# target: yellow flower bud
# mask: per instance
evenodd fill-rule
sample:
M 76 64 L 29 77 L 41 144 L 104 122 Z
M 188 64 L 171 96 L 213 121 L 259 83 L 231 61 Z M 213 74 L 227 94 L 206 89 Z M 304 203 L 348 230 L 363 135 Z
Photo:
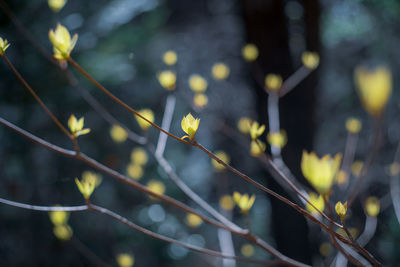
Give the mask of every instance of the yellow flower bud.
M 128 133 L 125 129 L 118 125 L 113 125 L 110 130 L 110 134 L 114 142 L 115 141 L 117 143 L 121 143 L 125 141 L 126 141 L 127 137 L 128 137 Z
M 197 74 L 194 74 L 190 76 L 189 81 L 189 85 L 190 89 L 196 93 L 203 93 L 206 91 L 208 84 L 206 80 L 204 78 Z
M 147 184 L 147 188 L 151 191 L 157 194 L 162 195 L 164 194 L 165 190 L 165 185 L 161 182 L 154 180 L 150 180 Z M 154 197 L 150 197 L 151 199 L 155 199 Z
M 54 57 L 59 60 L 67 60 L 70 58 L 70 54 L 74 47 L 75 47 L 78 37 L 77 33 L 74 35 L 72 39 L 71 38 L 69 31 L 63 26 L 61 24 L 57 24 L 57 26 L 55 30 L 51 29 L 49 32 L 49 38 L 53 46 Z
M 219 62 L 219 63 L 214 64 L 212 68 L 212 74 L 214 78 L 214 79 L 218 80 L 222 80 L 226 79 L 229 75 L 230 74 L 230 70 L 228 66 L 226 64 L 222 63 Z
M 143 175 L 144 172 L 143 167 L 135 163 L 130 163 L 127 167 L 127 173 L 129 177 L 135 180 L 139 180 Z
M 309 69 L 314 69 L 318 67 L 320 58 L 319 57 L 318 53 L 314 52 L 307 51 L 302 54 L 302 59 L 303 65 Z
M 251 125 L 247 126 L 249 127 L 249 132 L 252 140 L 256 140 L 258 137 L 262 135 L 265 130 L 265 125 L 260 125 L 257 121 L 253 121 Z
M 50 211 L 49 214 L 50 219 L 53 224 L 56 225 L 62 225 L 67 224 L 67 222 L 69 218 L 69 212 L 65 211 Z
M 343 203 L 339 201 L 340 202 L 337 202 L 335 206 L 335 210 L 338 215 L 341 219 L 342 220 L 344 220 L 346 218 L 347 208 L 347 200 L 343 205 Z
M 148 157 L 146 151 L 142 148 L 138 147 L 134 149 L 133 149 L 131 153 L 131 158 L 130 156 L 132 163 L 133 163 L 141 165 L 145 165 L 147 163 L 148 159 Z
M 301 163 L 301 169 L 304 176 L 313 187 L 321 194 L 326 194 L 330 189 L 332 185 L 337 172 L 339 169 L 342 156 L 340 153 L 336 154 L 334 158 L 331 158 L 331 155 L 326 155 L 320 159 L 318 157 L 314 151 L 310 153 L 303 151 Z
M 224 195 L 220 198 L 219 203 L 220 207 L 224 209 L 225 210 L 232 210 L 234 206 L 234 202 L 232 196 L 228 195 Z
M 282 78 L 280 75 L 274 74 L 268 74 L 265 78 L 265 85 L 267 89 L 267 90 L 272 91 L 277 91 L 281 88 L 282 84 Z
M 200 121 L 200 119 L 194 118 L 190 113 L 186 116 L 184 116 L 181 122 L 181 126 L 182 130 L 188 135 L 186 135 L 181 139 L 188 138 L 192 141 L 195 139 L 195 135 L 198 129 Z
M 382 113 L 392 92 L 392 76 L 391 71 L 387 68 L 381 66 L 372 71 L 368 70 L 363 67 L 357 67 L 354 74 L 359 96 L 363 106 L 366 111 L 371 115 L 375 117 L 379 117 Z
M 48 0 L 48 4 L 51 10 L 56 13 L 60 11 L 65 5 L 67 1 L 68 0 Z
M 82 179 L 80 182 L 78 178 L 75 178 L 75 181 L 77 186 L 79 190 L 86 200 L 88 200 L 93 192 L 96 186 L 96 181 L 92 179 L 84 180 Z
M 259 54 L 258 49 L 255 44 L 246 44 L 242 49 L 242 54 L 243 58 L 247 61 L 252 62 L 256 60 Z
M 241 246 L 241 250 L 240 250 L 242 255 L 246 257 L 252 257 L 254 254 L 254 246 L 248 243 L 245 244 Z
M 354 161 L 352 164 L 351 169 L 352 175 L 356 177 L 358 177 L 361 173 L 361 171 L 363 167 L 363 162 L 361 161 Z
M 100 174 L 90 171 L 84 171 L 82 174 L 82 180 L 86 183 L 94 183 L 95 187 L 95 188 L 99 186 L 101 184 L 102 180 L 102 178 Z
M 169 50 L 163 54 L 163 60 L 166 65 L 171 65 L 169 66 L 176 64 L 177 60 L 177 55 L 175 51 Z
M 116 259 L 119 266 L 120 267 L 132 267 L 134 264 L 135 260 L 133 255 L 126 253 L 122 253 L 118 254 Z
M 152 110 L 150 109 L 142 109 L 137 112 L 149 121 L 153 123 L 154 121 L 154 114 Z M 135 116 L 135 117 L 141 129 L 145 131 L 149 129 L 150 126 L 151 128 L 151 124 L 143 119 L 136 115 Z
M 287 137 L 286 132 L 285 130 L 281 130 L 278 134 L 278 132 L 272 132 L 268 133 L 267 138 L 268 143 L 273 146 L 277 147 L 282 148 L 286 145 L 287 141 Z
M 53 232 L 56 237 L 60 240 L 62 241 L 66 241 L 70 240 L 73 234 L 72 228 L 68 225 L 66 224 L 62 224 L 64 225 L 55 225 L 53 228 Z
M 2 56 L 4 55 L 6 50 L 10 45 L 6 39 L 3 40 L 0 36 L 0 55 Z
M 167 70 L 168 71 L 163 71 L 159 73 L 158 73 L 157 77 L 159 82 L 162 87 L 170 91 L 174 90 L 176 85 L 176 75 L 174 72 Z
M 230 158 L 228 154 L 226 152 L 222 151 L 218 151 L 214 153 L 216 154 L 215 155 L 223 161 L 224 163 L 229 164 L 230 162 Z M 217 160 L 212 159 L 211 162 L 213 166 L 217 172 L 223 171 L 225 168 L 225 166 L 224 166 L 216 161 Z
M 325 203 L 323 197 L 320 195 L 315 194 L 317 193 L 311 192 L 309 194 L 309 199 L 312 204 L 320 211 L 323 212 L 325 205 Z M 319 213 L 313 206 L 308 203 L 306 205 L 307 212 L 308 211 L 315 216 L 318 215 L 319 215 Z
M 199 216 L 195 214 L 190 213 L 186 216 L 185 220 L 186 224 L 191 227 L 194 228 L 196 228 L 200 226 L 203 222 L 203 220 Z
M 258 139 L 254 140 L 252 140 L 250 146 L 250 154 L 254 157 L 258 157 L 262 155 L 265 151 L 266 147 L 266 144 L 260 140 Z
M 193 99 L 193 101 L 194 105 L 200 108 L 201 108 L 205 107 L 208 103 L 208 99 L 207 95 L 206 95 L 202 93 L 196 93 Z
M 377 217 L 380 211 L 380 202 L 378 198 L 376 197 L 368 197 L 365 203 L 365 210 L 368 215 L 372 217 Z
M 89 133 L 91 129 L 87 128 L 83 129 L 84 123 L 84 117 L 81 117 L 78 121 L 77 118 L 73 115 L 71 115 L 68 121 L 68 126 L 72 134 L 75 138 L 81 135 L 84 135 Z
M 247 214 L 253 205 L 255 201 L 255 197 L 254 193 L 250 198 L 248 194 L 243 194 L 243 195 L 237 192 L 234 192 L 233 197 L 234 200 L 236 204 L 240 209 L 243 214 Z
M 238 122 L 237 127 L 239 131 L 243 134 L 248 134 L 250 131 L 250 129 L 252 121 L 250 118 L 246 117 L 241 117 Z
M 355 134 L 359 133 L 362 127 L 362 124 L 360 120 L 350 117 L 352 118 L 347 119 L 346 122 L 346 127 L 347 131 L 351 133 L 351 134 Z

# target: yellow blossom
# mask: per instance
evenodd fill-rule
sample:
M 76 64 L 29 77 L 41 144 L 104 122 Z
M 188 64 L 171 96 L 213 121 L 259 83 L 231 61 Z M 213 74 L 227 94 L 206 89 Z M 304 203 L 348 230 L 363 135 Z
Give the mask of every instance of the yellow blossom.
M 72 228 L 67 224 L 62 224 L 64 225 L 55 225 L 53 228 L 53 232 L 56 237 L 60 240 L 62 241 L 66 241 L 70 240 L 73 234 Z
M 225 210 L 232 210 L 234 206 L 234 202 L 232 196 L 228 195 L 224 195 L 220 198 L 219 203 L 220 207 L 224 209 Z
M 365 203 L 365 210 L 366 212 L 369 216 L 374 217 L 378 216 L 378 215 L 380 211 L 380 202 L 378 198 L 376 197 L 368 197 Z
M 48 4 L 51 10 L 56 13 L 60 11 L 65 5 L 67 1 L 68 0 L 48 0 Z
M 230 158 L 228 154 L 226 152 L 222 151 L 218 151 L 214 153 L 216 154 L 215 155 L 223 161 L 224 163 L 229 164 L 230 162 Z M 217 172 L 223 171 L 225 168 L 225 166 L 224 166 L 216 161 L 217 160 L 212 159 L 211 162 L 213 166 Z
M 314 69 L 318 67 L 320 58 L 319 59 L 319 54 L 316 52 L 305 51 L 302 55 L 302 59 L 303 65 L 309 69 Z
M 196 93 L 193 99 L 193 101 L 194 105 L 200 108 L 202 108 L 208 104 L 208 99 L 207 95 L 206 95 L 202 93 Z
M 355 134 L 359 133 L 362 127 L 362 124 L 360 120 L 352 117 L 346 120 L 346 127 L 347 131 L 351 133 L 351 134 Z
M 361 173 L 361 169 L 362 171 L 363 165 L 364 165 L 362 161 L 354 161 L 352 164 L 351 169 L 351 173 L 352 171 L 353 176 L 358 177 Z
M 164 194 L 165 190 L 165 185 L 161 182 L 154 180 L 152 180 L 147 183 L 147 188 L 151 191 L 157 194 L 161 194 L 160 195 Z M 153 197 L 150 198 L 154 199 Z
M 243 134 L 248 134 L 250 131 L 250 127 L 252 120 L 250 118 L 246 117 L 241 117 L 238 122 L 237 127 L 239 131 Z
M 265 78 L 265 85 L 267 89 L 267 90 L 272 91 L 277 91 L 281 88 L 282 84 L 282 78 L 280 75 L 276 74 L 268 74 Z
M 69 212 L 65 211 L 50 211 L 49 214 L 50 219 L 53 224 L 56 225 L 63 225 L 67 223 L 69 216 Z
M 241 210 L 241 212 L 246 215 L 253 205 L 255 201 L 255 197 L 254 193 L 250 198 L 248 194 L 243 194 L 243 195 L 237 192 L 234 192 L 233 197 L 234 200 L 236 204 Z
M 340 170 L 337 172 L 336 179 L 337 184 L 341 185 L 346 184 L 348 180 L 348 176 L 347 172 L 343 170 Z
M 174 72 L 167 70 L 159 73 L 158 73 L 157 77 L 159 82 L 161 86 L 170 91 L 174 90 L 176 85 L 176 75 Z
M 272 132 L 268 133 L 267 138 L 268 143 L 273 146 L 282 148 L 283 147 L 285 146 L 287 142 L 287 138 L 286 131 L 282 130 L 278 133 L 279 132 Z
M 172 65 L 176 64 L 177 60 L 177 55 L 175 51 L 169 50 L 167 51 L 163 54 L 163 60 L 166 65 Z
M 254 157 L 258 157 L 264 153 L 266 148 L 266 144 L 260 140 L 258 139 L 254 140 L 252 140 L 250 146 L 250 154 Z
M 130 158 L 131 158 L 132 163 L 134 163 L 140 165 L 144 165 L 146 164 L 148 160 L 148 156 L 146 152 L 143 148 L 137 147 L 132 150 Z
M 253 121 L 251 125 L 247 126 L 249 127 L 249 132 L 252 139 L 253 140 L 257 139 L 258 137 L 262 135 L 265 129 L 265 125 L 260 125 L 257 121 Z
M 200 226 L 203 222 L 203 220 L 199 216 L 195 214 L 190 213 L 186 216 L 185 220 L 186 224 L 191 227 L 194 228 L 196 228 Z
M 85 183 L 94 183 L 95 185 L 95 187 L 97 187 L 101 184 L 102 180 L 102 178 L 100 174 L 90 171 L 84 171 L 82 174 L 82 181 Z
M 259 54 L 257 46 L 253 44 L 246 44 L 242 49 L 242 55 L 245 60 L 251 62 L 256 60 Z
M 110 134 L 113 140 L 117 143 L 121 143 L 125 141 L 126 141 L 127 137 L 128 137 L 128 133 L 125 129 L 118 125 L 113 125 L 110 130 Z
M 71 37 L 69 31 L 63 26 L 61 24 L 57 24 L 57 26 L 55 30 L 51 29 L 49 32 L 49 38 L 53 46 L 54 57 L 57 59 L 62 60 L 67 60 L 70 58 L 70 54 L 74 47 L 75 47 L 78 37 L 77 33 L 76 35 L 75 33 L 71 40 Z
M 5 53 L 5 51 L 10 45 L 6 39 L 2 39 L 0 36 L 0 54 L 2 57 Z
M 248 243 L 245 244 L 241 246 L 241 250 L 240 250 L 242 255 L 246 257 L 252 257 L 254 254 L 254 246 Z
M 325 205 L 325 203 L 323 197 L 320 195 L 315 194 L 317 193 L 311 192 L 309 194 L 309 199 L 312 204 L 320 211 L 323 212 Z M 308 211 L 315 216 L 316 215 L 320 214 L 319 213 L 313 206 L 308 203 L 306 205 L 307 212 Z
M 144 172 L 143 167 L 135 163 L 130 163 L 127 167 L 127 173 L 129 177 L 135 180 L 139 180 L 143 175 Z
M 203 93 L 206 91 L 208 84 L 206 80 L 204 78 L 197 74 L 194 74 L 190 76 L 189 81 L 189 86 L 191 90 L 197 93 Z
M 339 152 L 334 158 L 331 158 L 331 155 L 326 155 L 320 159 L 318 157 L 314 151 L 310 153 L 303 151 L 301 163 L 301 169 L 304 176 L 308 181 L 320 194 L 324 194 L 328 192 L 331 187 L 337 172 L 339 169 L 342 156 Z
M 230 70 L 228 66 L 226 64 L 219 62 L 215 64 L 214 64 L 212 68 L 212 74 L 214 78 L 214 79 L 218 80 L 222 80 L 226 79 L 229 75 L 230 74 Z
M 81 117 L 79 120 L 72 114 L 69 119 L 68 122 L 68 126 L 72 134 L 75 138 L 81 135 L 84 135 L 89 133 L 91 129 L 87 128 L 83 129 L 84 123 L 84 117 Z
M 152 110 L 150 109 L 142 109 L 137 112 L 149 121 L 153 123 L 154 121 L 154 114 Z M 151 128 L 151 124 L 143 119 L 136 115 L 135 117 L 141 129 L 146 131 L 150 126 Z
M 373 70 L 369 70 L 363 67 L 357 67 L 354 75 L 356 84 L 358 89 L 358 93 L 363 106 L 368 113 L 375 117 L 379 117 L 382 113 L 392 92 L 392 75 L 390 70 L 385 67 L 381 66 Z
M 181 127 L 183 131 L 188 135 L 185 136 L 181 139 L 188 138 L 192 141 L 195 139 L 195 135 L 198 129 L 200 121 L 200 119 L 194 118 L 190 113 L 186 116 L 184 116 L 181 122 Z
M 133 255 L 126 253 L 121 253 L 117 255 L 116 259 L 119 266 L 120 267 L 132 267 L 134 264 L 135 260 Z
M 338 214 L 342 221 L 343 220 L 346 218 L 347 208 L 348 205 L 347 200 L 344 204 L 340 201 L 336 203 L 335 208 L 336 213 Z
M 89 179 L 83 180 L 82 178 L 81 182 L 78 178 L 75 178 L 75 181 L 77 186 L 79 190 L 86 200 L 88 200 L 93 192 L 96 186 L 96 181 L 93 179 Z

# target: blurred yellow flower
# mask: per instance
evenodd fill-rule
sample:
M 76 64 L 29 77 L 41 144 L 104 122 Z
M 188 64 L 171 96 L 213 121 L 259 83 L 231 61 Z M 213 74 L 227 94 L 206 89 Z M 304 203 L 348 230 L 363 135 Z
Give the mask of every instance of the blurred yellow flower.
M 265 85 L 267 89 L 267 90 L 272 91 L 277 91 L 281 88 L 282 84 L 282 78 L 280 75 L 276 74 L 268 74 L 265 78 Z
M 265 130 L 265 125 L 260 125 L 257 121 L 253 121 L 251 125 L 247 126 L 249 127 L 249 132 L 252 139 L 253 140 L 257 139 L 258 137 L 262 135 Z
M 328 192 L 331 187 L 337 172 L 339 169 L 342 156 L 340 153 L 336 154 L 334 158 L 331 158 L 331 155 L 326 155 L 320 159 L 318 157 L 314 151 L 310 153 L 303 151 L 301 163 L 301 169 L 304 176 L 308 181 L 320 194 L 324 194 Z
M 271 132 L 267 134 L 267 140 L 269 144 L 273 146 L 282 148 L 286 145 L 287 141 L 287 137 L 286 132 L 285 130 L 281 130 L 280 132 Z
M 212 74 L 214 78 L 214 79 L 218 80 L 222 80 L 226 79 L 229 75 L 230 74 L 230 70 L 228 66 L 226 64 L 219 62 L 217 63 L 215 63 L 212 68 Z
M 154 180 L 150 180 L 147 184 L 147 188 L 151 191 L 157 194 L 161 194 L 160 195 L 164 194 L 165 190 L 165 185 L 161 182 Z
M 75 138 L 81 135 L 84 135 L 89 133 L 91 129 L 87 128 L 83 129 L 84 123 L 84 117 L 81 117 L 79 120 L 72 114 L 69 119 L 68 122 L 68 126 L 72 134 Z
M 243 134 L 248 134 L 250 131 L 252 120 L 250 118 L 246 117 L 241 117 L 238 122 L 237 127 L 239 131 Z
M 154 114 L 152 110 L 150 109 L 142 109 L 137 112 L 149 121 L 153 123 L 154 121 Z M 135 117 L 141 129 L 145 131 L 148 130 L 149 127 L 151 127 L 151 124 L 143 119 L 136 115 L 135 116 Z
M 134 264 L 135 260 L 133 255 L 126 253 L 121 253 L 117 255 L 116 259 L 119 266 L 120 267 L 132 267 Z
M 218 151 L 214 153 L 216 154 L 215 155 L 223 161 L 224 163 L 229 164 L 230 162 L 230 158 L 228 154 L 226 152 L 222 151 Z M 225 166 L 224 166 L 216 161 L 217 160 L 212 159 L 211 162 L 213 166 L 217 172 L 223 171 L 225 168 Z
M 203 222 L 203 220 L 199 216 L 195 214 L 190 213 L 186 216 L 185 220 L 186 224 L 191 227 L 194 228 L 196 228 L 200 226 Z
M 121 143 L 125 141 L 126 141 L 127 137 L 128 137 L 128 133 L 125 129 L 118 125 L 113 125 L 110 130 L 110 134 L 113 140 L 117 143 Z
M 70 58 L 70 54 L 74 47 L 75 47 L 78 37 L 77 33 L 76 35 L 75 33 L 71 40 L 71 37 L 69 31 L 63 26 L 61 24 L 57 24 L 57 26 L 55 30 L 51 29 L 49 32 L 49 38 L 53 46 L 54 57 L 57 59 L 62 60 L 67 60 Z
M 65 211 L 50 211 L 49 214 L 50 219 L 53 224 L 56 225 L 62 225 L 66 224 L 69 218 L 69 212 Z
M 302 59 L 303 65 L 309 69 L 314 69 L 318 67 L 320 58 L 319 59 L 319 54 L 316 52 L 305 51 L 302 55 Z
M 390 70 L 385 67 L 381 66 L 374 69 L 376 70 L 371 71 L 363 67 L 357 67 L 354 74 L 356 84 L 358 89 L 358 93 L 363 106 L 367 112 L 371 115 L 375 117 L 379 117 L 382 113 L 392 92 L 392 75 Z
M 338 202 L 337 202 L 335 206 L 335 210 L 338 215 L 341 219 L 342 220 L 344 220 L 346 217 L 347 211 L 347 207 L 348 205 L 347 200 L 344 204 L 340 201 Z
M 254 246 L 248 243 L 247 243 L 241 246 L 241 254 L 246 257 L 252 257 L 254 254 Z
M 256 60 L 259 54 L 259 52 L 257 46 L 253 44 L 246 44 L 242 49 L 242 55 L 245 60 L 251 62 Z
M 95 185 L 95 187 L 97 187 L 101 184 L 102 180 L 102 178 L 100 174 L 90 171 L 84 171 L 82 174 L 82 181 L 84 181 L 84 183 L 94 183 Z
M 341 185 L 346 184 L 348 180 L 348 176 L 347 172 L 343 170 L 340 170 L 337 172 L 336 179 L 337 184 Z
M 264 153 L 266 148 L 266 144 L 260 140 L 258 139 L 256 140 L 252 140 L 250 146 L 250 154 L 254 157 L 258 157 Z
M 380 211 L 380 202 L 378 198 L 376 197 L 368 197 L 365 203 L 365 210 L 368 215 L 372 217 L 377 217 Z
M 202 93 L 196 93 L 193 99 L 193 101 L 194 105 L 200 108 L 202 108 L 208 104 L 208 99 L 207 95 L 206 95 Z
M 86 200 L 88 200 L 93 192 L 96 186 L 96 181 L 93 179 L 89 179 L 83 180 L 82 178 L 81 182 L 78 178 L 75 178 L 75 181 L 77 186 L 79 190 Z
M 143 175 L 144 173 L 143 167 L 135 163 L 130 163 L 127 167 L 127 173 L 129 177 L 135 180 L 139 180 Z
M 143 148 L 139 147 L 137 147 L 132 150 L 130 158 L 131 158 L 131 162 L 140 165 L 144 165 L 146 164 L 148 160 L 148 156 L 146 152 Z
M 363 165 L 364 165 L 362 161 L 354 161 L 352 164 L 351 169 L 351 173 L 352 171 L 353 176 L 358 177 L 361 173 L 361 169 L 362 171 Z
M 309 199 L 312 204 L 320 211 L 322 212 L 324 211 L 325 203 L 323 197 L 320 195 L 315 194 L 317 193 L 311 192 L 309 194 Z M 308 203 L 306 205 L 306 210 L 308 211 L 315 216 L 318 215 L 319 215 L 319 213 L 313 206 Z
M 248 194 L 243 194 L 243 195 L 237 192 L 234 192 L 233 197 L 234 201 L 236 204 L 240 209 L 243 214 L 247 214 L 253 205 L 255 201 L 255 197 L 254 193 L 250 198 Z
M 234 206 L 234 202 L 232 196 L 228 195 L 224 195 L 220 198 L 219 203 L 220 207 L 224 209 L 225 210 L 232 210 Z
M 176 52 L 172 50 L 170 50 L 166 51 L 163 55 L 163 60 L 166 65 L 171 65 L 169 66 L 176 64 L 177 60 L 177 56 Z
M 194 74 L 189 77 L 189 86 L 191 90 L 197 93 L 203 93 L 206 91 L 208 84 L 206 80 L 204 78 L 197 74 Z
M 174 90 L 176 85 L 176 75 L 174 72 L 167 70 L 159 73 L 158 73 L 157 77 L 159 82 L 162 87 L 170 91 Z
M 6 39 L 2 39 L 0 36 L 0 54 L 2 57 L 5 53 L 5 51 L 10 45 Z
M 53 232 L 56 237 L 60 240 L 62 241 L 66 241 L 70 240 L 73 234 L 72 228 L 68 225 L 66 224 L 62 224 L 64 225 L 55 225 L 53 228 Z
M 346 120 L 346 127 L 347 131 L 353 134 L 355 134 L 359 133 L 362 127 L 362 124 L 360 120 L 352 117 L 351 117 Z
M 48 0 L 48 4 L 51 10 L 56 13 L 60 11 L 64 6 L 66 4 L 67 0 Z
M 198 129 L 200 121 L 200 119 L 194 118 L 190 113 L 186 116 L 184 116 L 181 122 L 181 127 L 183 131 L 188 135 L 185 136 L 181 139 L 188 138 L 192 141 L 195 139 L 195 135 Z

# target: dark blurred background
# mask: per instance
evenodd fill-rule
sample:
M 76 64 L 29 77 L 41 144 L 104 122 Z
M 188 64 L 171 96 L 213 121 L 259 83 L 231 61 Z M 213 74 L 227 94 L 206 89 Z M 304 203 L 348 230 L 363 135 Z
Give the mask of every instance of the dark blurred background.
M 171 68 L 177 73 L 176 106 L 171 127 L 172 134 L 183 135 L 180 126 L 181 117 L 191 111 L 202 119 L 196 138 L 211 150 L 224 150 L 230 155 L 233 166 L 280 193 L 286 194 L 245 148 L 226 135 L 223 129 L 225 124 L 235 129 L 239 118 L 245 116 L 267 123 L 267 95 L 259 85 L 267 73 L 278 73 L 285 79 L 301 66 L 301 53 L 308 50 L 320 52 L 321 66 L 280 102 L 281 124 L 288 134 L 288 144 L 283 151 L 285 161 L 299 179 L 305 183 L 299 170 L 302 149 L 316 150 L 319 155 L 344 151 L 346 132 L 344 124 L 349 115 L 359 117 L 363 123 L 356 159 L 364 160 L 371 140 L 372 122 L 360 105 L 353 83 L 353 69 L 360 64 L 385 64 L 391 68 L 394 79 L 394 90 L 385 115 L 384 145 L 369 175 L 371 186 L 365 193 L 384 198 L 388 193 L 387 165 L 391 163 L 399 139 L 400 123 L 398 119 L 399 95 L 397 91 L 400 51 L 399 0 L 284 1 L 280 0 L 125 0 L 69 1 L 57 15 L 50 10 L 46 1 L 4 1 L 35 39 L 51 53 L 52 49 L 47 32 L 59 22 L 80 36 L 72 57 L 106 87 L 136 109 L 151 108 L 155 114 L 155 123 L 161 123 L 168 92 L 158 84 L 157 72 Z M 91 252 L 104 262 L 116 266 L 116 254 L 129 253 L 135 256 L 135 266 L 222 266 L 221 260 L 188 251 L 180 247 L 152 239 L 104 216 L 90 212 L 72 213 L 69 221 L 75 237 L 63 243 L 53 235 L 51 221 L 46 213 L 19 209 L 1 204 L 0 209 L 0 266 L 98 266 Z M 328 239 L 291 209 L 257 190 L 233 174 L 214 172 L 209 158 L 201 152 L 170 139 L 167 143 L 165 157 L 185 182 L 209 203 L 218 208 L 219 197 L 237 190 L 256 194 L 256 202 L 250 214 L 252 230 L 287 255 L 311 265 L 335 255 L 321 256 L 319 246 Z M 0 9 L 0 35 L 11 43 L 6 55 L 65 126 L 70 115 L 85 116 L 85 125 L 93 130 L 90 134 L 79 138 L 81 150 L 102 163 L 125 174 L 132 148 L 140 146 L 128 140 L 121 144 L 113 142 L 109 133 L 110 127 L 82 98 L 79 92 L 69 84 L 60 71 L 43 57 Z M 82 163 L 63 157 L 34 144 L 4 127 L 0 127 L 0 197 L 21 202 L 40 205 L 81 205 L 83 201 L 73 179 L 89 168 Z M 197 245 L 219 250 L 216 229 L 206 224 L 194 229 L 185 224 L 186 213 L 151 199 L 139 192 L 103 175 L 103 181 L 92 197 L 93 202 L 108 208 L 151 230 Z M 3 62 L 0 62 L 0 116 L 52 143 L 72 149 L 71 143 L 51 121 Z M 378 231 L 366 248 L 389 267 L 399 262 L 400 227 L 391 205 L 387 205 L 379 216 Z M 112 114 L 133 131 L 142 133 L 133 116 L 114 103 L 70 67 L 76 75 L 83 89 L 88 91 Z M 166 194 L 197 208 L 169 179 L 150 154 L 141 183 L 156 179 L 166 184 Z M 202 75 L 208 82 L 207 94 L 209 102 L 206 108 L 193 111 L 192 96 L 187 79 L 194 73 Z M 215 81 L 210 72 L 215 62 L 223 62 L 231 68 L 228 80 Z M 257 44 L 260 56 L 252 64 L 242 59 L 241 49 L 247 43 Z M 162 56 L 166 50 L 174 50 L 178 56 L 178 63 L 170 68 L 163 63 Z M 361 212 L 350 224 L 362 232 L 364 219 Z M 156 143 L 159 133 L 151 128 L 147 134 L 151 142 Z M 244 218 L 234 209 L 233 218 L 239 224 L 245 226 Z M 245 241 L 234 237 L 235 246 L 238 256 Z M 262 260 L 270 257 L 255 247 L 254 256 Z M 356 201 L 355 208 L 361 209 L 360 201 Z M 236 266 L 253 266 L 238 262 Z

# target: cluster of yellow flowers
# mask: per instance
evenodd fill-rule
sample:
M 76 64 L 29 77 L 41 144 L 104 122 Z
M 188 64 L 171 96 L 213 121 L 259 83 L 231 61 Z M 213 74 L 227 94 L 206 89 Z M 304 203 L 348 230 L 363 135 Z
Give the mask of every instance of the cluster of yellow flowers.
M 129 177 L 135 180 L 138 180 L 143 176 L 144 172 L 144 166 L 147 162 L 148 161 L 148 157 L 146 151 L 142 148 L 137 147 L 139 148 L 134 148 L 131 153 L 130 160 L 130 162 L 127 167 L 127 173 Z
M 101 183 L 102 179 L 100 175 L 96 173 L 90 171 L 86 171 L 82 173 L 82 177 L 80 181 L 78 178 L 75 178 L 75 181 L 78 188 L 81 194 L 83 195 L 86 200 L 90 200 L 89 199 L 93 192 L 95 188 L 99 186 Z
M 69 213 L 70 212 L 62 211 L 50 211 L 49 214 L 50 219 L 53 224 L 53 232 L 56 237 L 60 240 L 65 241 L 70 240 L 73 234 L 72 228 L 68 225 Z

